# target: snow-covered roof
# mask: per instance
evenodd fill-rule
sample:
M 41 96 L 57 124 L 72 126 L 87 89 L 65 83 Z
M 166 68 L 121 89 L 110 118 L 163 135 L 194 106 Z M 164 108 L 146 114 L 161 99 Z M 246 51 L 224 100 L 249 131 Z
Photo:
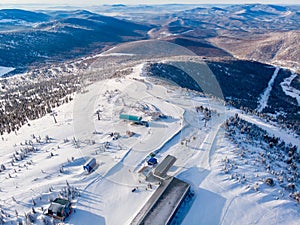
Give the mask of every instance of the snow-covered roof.
M 57 212 L 61 213 L 64 207 L 65 206 L 58 203 L 52 202 L 48 209 L 48 211 L 51 211 L 53 213 L 57 213 Z
M 176 161 L 176 157 L 169 155 L 167 155 L 161 163 L 156 167 L 154 171 L 154 175 L 161 177 L 165 177 L 165 176 L 168 171 L 172 166 L 175 162 Z

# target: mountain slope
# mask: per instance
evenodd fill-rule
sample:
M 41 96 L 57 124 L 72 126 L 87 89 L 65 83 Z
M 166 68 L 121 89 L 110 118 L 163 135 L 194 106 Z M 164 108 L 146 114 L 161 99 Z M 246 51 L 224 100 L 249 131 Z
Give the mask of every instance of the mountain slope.
M 185 200 L 187 208 L 173 219 L 174 224 L 277 224 L 297 225 L 299 220 L 299 184 L 298 180 L 300 155 L 296 148 L 300 141 L 295 136 L 243 111 L 230 107 L 227 111 L 223 103 L 203 96 L 199 93 L 178 87 L 161 80 L 141 76 L 143 64 L 133 67 L 131 75 L 98 81 L 87 87 L 87 91 L 76 94 L 74 100 L 56 108 L 56 124 L 50 114 L 39 119 L 31 121 L 31 125 L 23 127 L 15 133 L 4 134 L 0 140 L 1 145 L 0 200 L 0 220 L 3 225 L 26 223 L 45 224 L 54 224 L 58 223 L 44 214 L 52 200 L 59 196 L 71 199 L 74 212 L 63 222 L 67 225 L 79 225 L 130 224 L 137 213 L 165 180 L 146 180 L 143 173 L 154 169 L 145 162 L 154 152 L 159 164 L 168 154 L 177 158 L 174 164 L 168 171 L 168 175 L 177 177 L 190 184 L 193 198 Z M 128 121 L 120 120 L 118 116 L 122 111 L 141 115 L 149 120 L 149 127 L 131 125 Z M 95 158 L 98 164 L 91 173 L 86 173 L 82 168 L 91 158 Z M 164 118 L 152 120 L 150 115 L 163 114 Z M 207 112 L 211 112 L 211 117 L 207 123 L 203 120 Z M 101 120 L 97 120 L 96 110 L 101 111 Z M 117 133 L 119 138 L 112 137 L 109 132 Z M 128 137 L 128 130 L 136 134 Z M 269 178 L 273 183 L 266 183 Z M 201 109 L 196 112 L 195 107 Z
M 224 57 L 231 56 L 231 54 L 227 52 L 222 49 L 215 46 L 205 40 L 194 38 L 190 38 L 182 36 L 172 36 L 170 37 L 165 38 L 161 39 L 167 41 L 184 47 L 190 50 L 195 53 L 195 54 L 200 56 L 215 57 Z
M 10 66 L 16 68 L 22 68 L 49 61 L 62 61 L 84 55 L 93 52 L 98 52 L 105 48 L 122 42 L 138 40 L 147 38 L 147 31 L 151 28 L 150 26 L 100 15 L 86 11 L 64 11 L 52 12 L 48 15 L 46 11 L 43 13 L 38 13 L 26 11 L 9 11 L 10 18 L 20 18 L 24 21 L 36 21 L 16 30 L 13 29 L 0 32 L 0 65 L 5 66 Z M 7 19 L 2 19 L 2 21 L 7 21 Z M 40 18 L 39 22 L 36 18 Z
M 221 48 L 226 50 L 236 56 L 240 58 L 248 59 L 265 62 L 272 63 L 277 63 L 285 65 L 289 65 L 291 67 L 295 65 L 300 65 L 300 50 L 299 46 L 300 38 L 300 31 L 291 31 L 287 32 L 274 32 L 266 34 L 258 35 L 249 35 L 242 37 L 234 37 L 230 34 L 209 39 L 211 42 L 215 44 Z
M 12 20 L 19 21 L 21 20 L 27 22 L 44 22 L 49 20 L 50 18 L 50 16 L 44 13 L 37 12 L 33 12 L 19 9 L 1 9 L 0 12 L 0 21 L 3 20 Z

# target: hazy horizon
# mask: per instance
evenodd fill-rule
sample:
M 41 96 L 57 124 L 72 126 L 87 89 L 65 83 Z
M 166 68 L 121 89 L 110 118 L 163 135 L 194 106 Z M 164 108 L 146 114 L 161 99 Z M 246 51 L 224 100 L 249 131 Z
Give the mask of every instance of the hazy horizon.
M 2 0 L 0 5 L 24 5 L 28 4 L 41 5 L 53 5 L 51 6 L 60 5 L 85 6 L 98 5 L 102 5 L 106 4 L 110 5 L 115 4 L 141 5 L 161 4 L 207 4 L 205 5 L 211 4 L 251 4 L 255 3 L 268 4 L 289 5 L 294 4 L 300 4 L 298 0 L 288 0 L 283 3 L 282 1 L 278 0 L 241 0 L 237 3 L 236 0 L 228 0 L 224 1 L 218 0 L 206 1 L 186 0 L 184 3 L 180 0 L 163 0 L 165 1 L 157 0 L 147 0 L 142 3 L 138 3 L 133 0 L 113 1 L 105 0 L 103 1 L 91 0 L 87 2 L 84 2 L 80 0 L 55 0 L 50 2 L 43 0 L 21 0 L 23 1 L 17 0 Z

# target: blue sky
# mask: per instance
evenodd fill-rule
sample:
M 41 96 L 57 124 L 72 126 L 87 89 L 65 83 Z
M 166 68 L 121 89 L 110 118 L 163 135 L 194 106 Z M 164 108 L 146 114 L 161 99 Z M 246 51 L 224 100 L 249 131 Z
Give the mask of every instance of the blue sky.
M 278 0 L 238 0 L 240 1 L 232 0 L 147 0 L 143 1 L 129 0 L 77 0 L 51 0 L 53 1 L 45 0 L 0 0 L 0 4 L 24 4 L 28 3 L 45 4 L 59 5 L 63 4 L 72 5 L 88 5 L 115 4 L 119 3 L 126 4 L 156 4 L 179 3 L 185 3 L 208 4 L 212 4 L 216 3 L 220 4 L 226 4 L 247 3 L 254 3 L 277 4 L 300 4 L 299 0 L 284 0 L 286 1 Z

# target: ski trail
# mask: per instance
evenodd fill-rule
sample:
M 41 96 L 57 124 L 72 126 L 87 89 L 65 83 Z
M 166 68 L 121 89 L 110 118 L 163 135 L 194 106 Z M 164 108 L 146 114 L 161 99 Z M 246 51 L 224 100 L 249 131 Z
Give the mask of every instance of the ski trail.
M 298 103 L 298 106 L 300 106 L 300 90 L 297 89 L 291 86 L 291 82 L 297 77 L 297 74 L 295 73 L 291 73 L 293 74 L 289 77 L 285 79 L 284 80 L 284 81 L 279 84 L 281 85 L 283 92 L 284 90 L 285 94 L 293 98 L 297 98 L 296 99 Z
M 267 105 L 271 90 L 272 90 L 272 87 L 277 76 L 280 69 L 280 67 L 276 67 L 276 68 L 273 74 L 271 79 L 268 84 L 267 88 L 265 89 L 263 94 L 260 97 L 260 101 L 259 99 L 257 110 L 258 112 L 262 112 L 262 111 Z

